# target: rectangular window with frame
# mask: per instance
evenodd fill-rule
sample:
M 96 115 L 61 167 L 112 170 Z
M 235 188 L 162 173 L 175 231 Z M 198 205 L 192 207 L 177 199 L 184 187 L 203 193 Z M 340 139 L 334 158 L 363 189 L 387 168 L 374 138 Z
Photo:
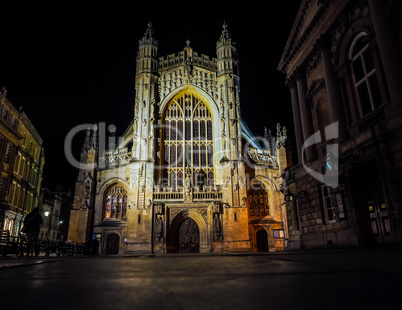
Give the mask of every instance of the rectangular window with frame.
M 16 186 L 16 183 L 15 182 L 11 182 L 13 183 L 11 184 L 9 193 L 8 197 L 8 201 L 11 205 L 13 203 Z
M 8 110 L 4 107 L 2 108 L 2 112 L 1 116 L 3 120 L 7 120 L 8 112 Z
M 284 238 L 284 230 L 282 229 L 275 229 L 273 230 L 274 238 Z
M 5 181 L 6 183 L 6 179 L 3 175 L 1 178 L 0 176 L 0 199 L 1 199 L 3 191 L 4 191 Z
M 19 153 L 18 152 L 16 158 L 15 156 L 14 167 L 14 172 L 18 174 L 19 174 L 19 169 L 21 158 L 21 154 Z
M 343 200 L 341 192 L 336 194 L 336 199 L 338 211 L 338 215 L 339 219 L 343 219 L 346 218 L 346 215 Z
M 17 125 L 17 120 L 15 116 L 13 115 L 12 114 L 10 121 L 11 127 L 15 129 L 16 129 Z
M 323 205 L 324 205 L 325 216 L 328 223 L 332 223 L 336 222 L 336 218 L 335 207 L 332 202 L 332 197 L 329 186 L 325 185 L 323 185 L 322 188 Z
M 4 158 L 4 162 L 6 163 L 9 163 L 11 158 L 12 145 L 11 144 L 7 144 L 6 150 Z

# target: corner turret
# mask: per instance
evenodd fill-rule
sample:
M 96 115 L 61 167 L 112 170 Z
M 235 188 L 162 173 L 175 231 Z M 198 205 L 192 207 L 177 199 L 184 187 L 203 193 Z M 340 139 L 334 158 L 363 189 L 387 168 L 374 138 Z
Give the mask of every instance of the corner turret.
M 137 70 L 136 72 L 137 76 L 142 73 L 158 73 L 158 62 L 157 55 L 158 45 L 158 41 L 153 38 L 153 34 L 152 23 L 148 22 L 148 27 L 143 36 L 141 40 L 139 40 L 139 50 L 137 56 Z
M 220 37 L 216 45 L 217 55 L 218 76 L 225 74 L 233 74 L 237 76 L 239 75 L 238 68 L 239 63 L 235 46 L 235 42 L 233 42 L 227 29 L 226 23 L 224 21 L 222 32 Z

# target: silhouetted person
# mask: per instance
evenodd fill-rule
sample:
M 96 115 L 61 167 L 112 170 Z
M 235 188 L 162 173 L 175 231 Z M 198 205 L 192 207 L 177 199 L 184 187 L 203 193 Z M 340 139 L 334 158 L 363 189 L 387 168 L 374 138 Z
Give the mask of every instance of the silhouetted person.
M 36 256 L 40 255 L 39 254 L 38 238 L 40 229 L 40 224 L 42 224 L 43 220 L 40 214 L 39 213 L 39 208 L 35 207 L 32 211 L 32 212 L 27 215 L 24 221 L 25 232 L 27 239 L 27 252 L 26 256 L 30 256 L 29 255 L 32 249 L 34 250 Z

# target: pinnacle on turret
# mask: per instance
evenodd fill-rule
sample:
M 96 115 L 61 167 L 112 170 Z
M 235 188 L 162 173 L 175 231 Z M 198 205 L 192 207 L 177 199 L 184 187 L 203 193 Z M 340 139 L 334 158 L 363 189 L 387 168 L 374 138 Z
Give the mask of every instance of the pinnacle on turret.
M 287 136 L 287 130 L 285 126 L 284 125 L 281 129 L 281 126 L 278 122 L 277 125 L 277 139 L 276 144 L 277 148 L 282 148 L 286 146 Z
M 85 138 L 81 152 L 83 152 L 81 153 L 87 152 L 90 147 L 90 137 L 91 133 L 90 129 L 87 129 Z
M 220 38 L 220 40 L 225 40 L 230 39 L 230 35 L 227 29 L 227 25 L 225 21 L 224 22 L 222 28 L 223 28 L 222 31 Z
M 89 151 L 90 150 L 96 150 L 97 148 L 97 125 L 93 125 L 95 126 L 92 129 L 90 128 L 87 129 L 85 138 L 81 152 L 81 153 L 85 153 Z
M 139 40 L 140 45 L 145 44 L 149 44 L 158 45 L 158 41 L 154 39 L 154 32 L 152 26 L 152 22 L 149 21 L 147 27 L 148 25 L 148 27 L 145 32 L 141 40 Z
M 93 132 L 90 143 L 90 148 L 96 150 L 97 148 L 97 132 L 98 130 L 97 125 L 94 125 L 93 130 Z
M 152 27 L 152 23 L 148 21 L 148 27 L 145 32 L 141 40 L 139 40 L 139 48 L 137 56 L 137 75 L 141 73 L 153 73 L 157 72 L 158 68 L 157 52 L 158 46 L 158 41 L 154 37 L 154 33 Z
M 224 22 L 222 28 L 222 32 L 218 41 L 216 45 L 218 63 L 218 75 L 227 74 L 233 74 L 238 75 L 238 62 L 236 50 L 235 46 L 235 42 L 233 42 L 228 31 L 226 22 Z
M 143 39 L 144 40 L 153 38 L 153 34 L 152 23 L 150 20 L 148 23 L 148 27 L 144 34 Z

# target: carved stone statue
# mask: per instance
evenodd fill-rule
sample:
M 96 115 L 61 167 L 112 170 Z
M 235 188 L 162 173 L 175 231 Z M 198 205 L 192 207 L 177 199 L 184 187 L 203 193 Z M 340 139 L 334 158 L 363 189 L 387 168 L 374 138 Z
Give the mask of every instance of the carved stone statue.
M 185 181 L 185 190 L 187 194 L 190 194 L 191 192 L 191 186 L 192 184 L 190 175 L 187 175 Z
M 187 174 L 186 177 L 184 184 L 184 190 L 185 200 L 187 201 L 191 200 L 192 185 L 191 176 L 190 174 Z
M 241 206 L 244 207 L 246 206 L 246 197 L 242 197 L 242 199 Z
M 221 236 L 221 222 L 219 218 L 219 214 L 215 212 L 213 224 L 214 226 L 214 239 L 215 241 L 220 240 Z
M 163 237 L 163 220 L 161 215 L 158 215 L 155 220 L 155 241 L 160 242 Z

